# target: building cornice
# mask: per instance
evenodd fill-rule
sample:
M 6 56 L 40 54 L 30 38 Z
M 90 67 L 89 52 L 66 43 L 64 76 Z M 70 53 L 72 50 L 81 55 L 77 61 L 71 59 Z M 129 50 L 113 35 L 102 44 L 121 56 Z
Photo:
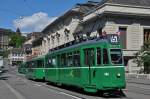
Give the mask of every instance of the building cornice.
M 142 16 L 146 17 L 150 16 L 150 11 L 148 12 L 146 12 L 146 10 L 150 10 L 150 7 L 136 6 L 127 5 L 117 4 L 106 3 L 102 5 L 96 8 L 96 9 L 89 13 L 84 15 L 83 22 L 87 22 L 87 21 L 91 20 L 96 17 L 100 17 L 104 15 L 102 14 L 106 14 L 109 13 L 107 14 L 120 15 L 127 15 L 132 16 L 130 15 L 135 16 L 140 16 L 138 17 Z M 132 10 L 128 11 L 127 10 L 127 9 L 138 10 L 139 10 L 139 14 L 136 10 L 136 12 L 130 11 Z M 108 8 L 110 7 L 115 7 L 115 10 Z M 118 9 L 122 9 L 123 10 L 118 10 Z M 144 12 L 141 12 L 142 11 Z
M 129 5 L 121 4 L 109 3 L 105 3 L 100 5 L 99 6 L 85 14 L 83 15 L 85 16 L 92 13 L 92 12 L 97 10 L 107 5 L 119 6 L 126 7 L 138 8 L 149 9 L 150 9 L 150 7 L 148 6 L 143 6 Z
M 150 7 L 148 6 L 139 6 L 131 5 L 119 4 L 106 3 L 105 5 L 111 5 L 116 6 L 125 7 L 138 8 L 146 9 L 150 9 Z

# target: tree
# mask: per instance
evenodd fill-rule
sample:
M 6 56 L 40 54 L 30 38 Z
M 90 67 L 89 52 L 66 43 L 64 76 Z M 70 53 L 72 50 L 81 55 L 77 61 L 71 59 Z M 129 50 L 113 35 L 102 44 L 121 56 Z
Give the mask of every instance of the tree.
M 4 51 L 2 55 L 4 59 L 5 58 L 8 58 L 8 56 L 10 52 L 11 51 L 7 50 L 5 51 Z
M 20 35 L 17 33 L 11 33 L 10 38 L 9 45 L 14 47 L 17 48 L 21 47 L 25 40 L 25 37 Z
M 135 61 L 139 67 L 142 66 L 144 66 L 144 73 L 149 74 L 150 72 L 150 43 L 144 43 L 144 45 L 142 46 L 140 51 L 135 54 L 136 58 Z

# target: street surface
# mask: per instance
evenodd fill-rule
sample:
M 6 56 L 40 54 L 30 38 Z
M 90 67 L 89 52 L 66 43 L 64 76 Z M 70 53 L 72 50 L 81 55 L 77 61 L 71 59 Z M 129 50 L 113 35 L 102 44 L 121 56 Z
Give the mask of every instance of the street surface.
M 85 93 L 82 91 L 72 87 L 61 87 L 61 88 L 54 85 L 49 84 L 46 82 L 39 81 L 35 81 L 29 80 L 24 77 L 24 75 L 18 74 L 16 69 L 14 66 L 12 69 L 12 67 L 0 74 L 0 99 L 150 99 L 150 85 L 146 84 L 132 83 L 134 82 L 127 83 L 127 88 L 123 90 L 125 96 L 121 96 L 100 95 L 99 93 L 95 94 L 91 94 Z

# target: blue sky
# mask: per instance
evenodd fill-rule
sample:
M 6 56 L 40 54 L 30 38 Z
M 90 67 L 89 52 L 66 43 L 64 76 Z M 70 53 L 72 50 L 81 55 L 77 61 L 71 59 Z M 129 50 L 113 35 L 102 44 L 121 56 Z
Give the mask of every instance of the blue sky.
M 1 0 L 0 7 L 0 28 L 6 28 L 11 29 L 15 31 L 16 27 L 20 27 L 22 32 L 28 32 L 39 31 L 45 26 L 46 22 L 50 22 L 56 18 L 57 17 L 61 15 L 67 10 L 71 8 L 77 3 L 83 3 L 88 1 L 86 0 Z M 44 25 L 38 26 L 35 25 L 40 23 Z M 43 22 L 40 21 L 43 20 Z M 33 24 L 30 24 L 31 23 Z

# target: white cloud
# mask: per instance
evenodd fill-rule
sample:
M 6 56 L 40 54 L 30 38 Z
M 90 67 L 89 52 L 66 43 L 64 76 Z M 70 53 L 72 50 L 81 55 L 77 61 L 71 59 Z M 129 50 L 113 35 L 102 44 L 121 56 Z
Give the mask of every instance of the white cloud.
M 15 19 L 13 22 L 13 24 L 15 28 L 19 27 L 21 31 L 31 32 L 35 31 L 34 32 L 38 31 L 38 32 L 43 30 L 46 26 L 56 19 L 58 17 L 49 17 L 47 13 L 41 12 L 37 12 L 39 13 L 34 13 L 34 14 L 30 16 L 26 16 L 22 18 L 18 19 Z

